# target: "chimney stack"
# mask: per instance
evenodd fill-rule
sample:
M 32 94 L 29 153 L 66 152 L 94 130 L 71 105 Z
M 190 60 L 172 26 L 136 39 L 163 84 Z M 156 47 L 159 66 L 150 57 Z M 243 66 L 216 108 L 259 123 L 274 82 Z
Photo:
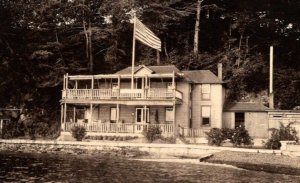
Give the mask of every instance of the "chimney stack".
M 223 80 L 222 71 L 222 63 L 218 63 L 218 78 L 222 81 Z

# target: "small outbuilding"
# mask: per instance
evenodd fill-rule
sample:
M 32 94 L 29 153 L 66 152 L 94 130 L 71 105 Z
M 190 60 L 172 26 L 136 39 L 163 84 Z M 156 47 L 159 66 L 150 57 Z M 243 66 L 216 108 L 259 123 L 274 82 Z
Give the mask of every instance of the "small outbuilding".
M 268 118 L 268 110 L 269 108 L 260 103 L 250 102 L 236 102 L 232 103 L 225 103 L 223 110 L 223 127 L 228 128 L 234 128 L 241 125 L 245 125 L 245 127 L 248 131 L 251 137 L 254 138 L 268 138 L 268 131 L 269 127 Z

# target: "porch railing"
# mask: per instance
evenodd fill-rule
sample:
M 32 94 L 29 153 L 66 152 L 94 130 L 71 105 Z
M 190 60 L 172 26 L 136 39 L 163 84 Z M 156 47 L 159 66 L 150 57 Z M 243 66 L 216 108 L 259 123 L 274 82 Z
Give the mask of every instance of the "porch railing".
M 178 128 L 179 132 L 179 136 L 180 135 L 184 137 L 204 137 L 206 136 L 205 131 L 201 128 L 187 128 L 179 126 Z
M 149 125 L 150 126 L 159 126 L 162 132 L 162 134 L 173 134 L 174 130 L 173 124 L 143 124 L 123 123 L 83 123 L 85 122 L 76 123 L 66 122 L 63 126 L 64 130 L 67 131 L 71 131 L 72 128 L 76 126 L 84 126 L 86 129 L 86 131 L 93 132 L 112 133 L 142 133 L 144 129 L 147 129 Z
M 182 93 L 179 91 L 171 89 L 163 88 L 152 88 L 148 89 L 70 89 L 64 90 L 62 91 L 62 95 L 63 99 L 108 99 L 121 98 L 123 99 L 128 98 L 133 99 L 131 98 L 158 99 L 169 99 L 173 98 L 182 99 Z

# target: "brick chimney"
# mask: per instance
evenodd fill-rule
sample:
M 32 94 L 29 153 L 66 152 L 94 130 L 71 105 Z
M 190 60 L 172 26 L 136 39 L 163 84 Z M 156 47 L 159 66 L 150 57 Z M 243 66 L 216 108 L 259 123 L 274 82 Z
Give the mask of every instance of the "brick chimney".
M 222 81 L 223 80 L 222 71 L 222 63 L 218 63 L 218 78 Z

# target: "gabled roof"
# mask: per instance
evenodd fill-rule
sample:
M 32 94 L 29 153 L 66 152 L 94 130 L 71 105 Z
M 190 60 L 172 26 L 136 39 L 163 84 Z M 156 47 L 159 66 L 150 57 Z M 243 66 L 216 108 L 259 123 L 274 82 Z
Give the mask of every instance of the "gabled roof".
M 226 112 L 264 112 L 268 110 L 269 108 L 260 103 L 256 102 L 234 102 L 230 103 L 225 103 L 223 111 L 224 110 Z
M 177 69 L 174 65 L 158 66 L 148 66 L 140 65 L 136 67 L 135 66 L 134 71 L 135 73 L 142 68 L 145 68 L 151 71 L 153 71 L 153 73 L 158 74 L 169 74 L 173 73 L 173 71 L 176 73 L 180 72 L 178 68 Z M 128 68 L 124 68 L 124 69 L 117 72 L 115 73 L 118 74 L 131 74 L 131 67 L 126 67 Z
M 210 71 L 208 70 L 193 70 L 191 71 L 182 71 L 184 75 L 183 75 L 185 79 L 189 82 L 191 82 L 201 84 L 219 84 L 223 83 L 217 76 Z

